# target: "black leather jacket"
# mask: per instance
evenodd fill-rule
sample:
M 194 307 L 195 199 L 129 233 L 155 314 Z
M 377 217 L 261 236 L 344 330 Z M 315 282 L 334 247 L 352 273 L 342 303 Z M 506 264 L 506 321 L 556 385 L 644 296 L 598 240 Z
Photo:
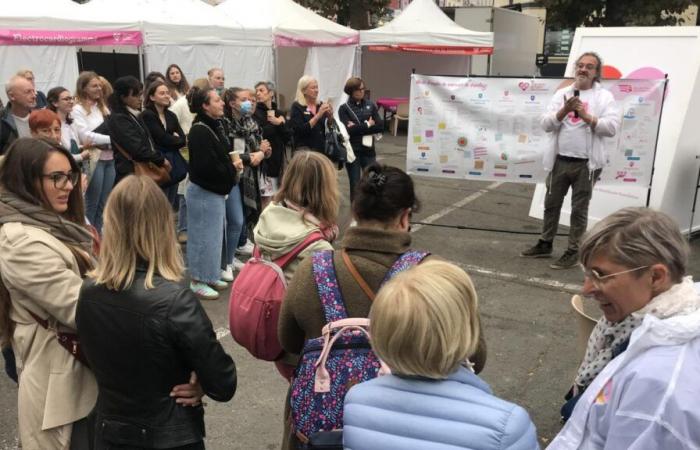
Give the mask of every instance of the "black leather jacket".
M 171 282 L 155 276 L 153 289 L 144 289 L 145 270 L 138 269 L 131 288 L 121 291 L 112 291 L 102 285 L 98 286 L 90 279 L 85 281 L 81 290 L 76 313 L 77 326 L 84 352 L 96 377 L 99 389 L 98 400 L 90 418 L 94 419 L 96 449 L 119 445 L 141 448 L 171 448 L 201 442 L 205 435 L 203 406 L 192 407 L 178 405 L 169 394 L 174 386 L 188 383 L 191 371 L 195 372 L 206 395 L 217 401 L 228 401 L 233 397 L 237 384 L 235 364 L 217 340 L 211 323 L 201 305 L 192 292 L 183 284 Z

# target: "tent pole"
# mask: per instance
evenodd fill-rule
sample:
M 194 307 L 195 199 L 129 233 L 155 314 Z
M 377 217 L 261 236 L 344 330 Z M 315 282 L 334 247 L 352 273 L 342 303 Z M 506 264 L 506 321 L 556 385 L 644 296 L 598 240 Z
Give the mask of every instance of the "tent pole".
M 362 47 L 359 45 L 356 46 L 355 55 L 355 62 L 353 70 L 353 75 L 361 78 L 362 74 Z
M 143 49 L 141 45 L 137 47 L 138 53 L 139 74 L 140 81 L 143 83 L 144 81 L 144 74 L 143 53 Z
M 274 78 L 274 83 L 277 97 L 278 105 L 279 107 L 279 97 L 280 93 L 279 78 L 279 72 L 278 68 L 279 64 L 278 57 L 278 51 L 277 47 L 273 43 L 272 47 L 274 72 L 273 74 Z

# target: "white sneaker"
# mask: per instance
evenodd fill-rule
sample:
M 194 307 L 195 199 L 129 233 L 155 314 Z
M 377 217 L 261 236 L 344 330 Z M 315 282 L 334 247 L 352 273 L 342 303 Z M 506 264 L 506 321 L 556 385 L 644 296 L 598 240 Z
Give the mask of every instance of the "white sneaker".
M 221 280 L 228 282 L 232 282 L 234 279 L 233 270 L 232 265 L 227 265 L 225 269 L 221 271 L 221 275 L 220 276 Z
M 248 256 L 252 255 L 254 248 L 254 244 L 249 240 L 247 240 L 245 244 L 243 246 L 239 246 L 236 251 L 239 254 L 244 256 Z
M 239 259 L 234 257 L 232 264 L 233 265 L 227 266 L 230 267 L 234 270 L 232 271 L 239 271 L 244 267 L 245 263 L 240 260 Z

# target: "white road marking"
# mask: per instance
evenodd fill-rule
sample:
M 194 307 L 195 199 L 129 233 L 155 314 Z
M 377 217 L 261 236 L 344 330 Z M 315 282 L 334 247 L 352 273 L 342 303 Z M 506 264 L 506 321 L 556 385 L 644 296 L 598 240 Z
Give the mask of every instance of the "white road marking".
M 539 277 L 529 277 L 495 270 L 475 265 L 452 262 L 461 267 L 467 272 L 480 274 L 486 276 L 499 279 L 506 281 L 517 282 L 544 288 L 559 290 L 572 293 L 578 293 L 583 289 L 581 285 L 566 283 Z M 490 191 L 499 187 L 504 182 L 494 182 L 486 187 L 449 206 L 435 213 L 420 221 L 428 224 L 433 223 L 454 211 L 474 201 Z M 411 232 L 415 233 L 425 226 L 418 224 L 413 226 Z
M 219 341 L 226 337 L 230 335 L 230 330 L 226 327 L 220 327 L 215 330 L 216 337 Z
M 465 264 L 452 261 L 457 265 L 469 273 L 475 273 L 499 279 L 506 281 L 517 282 L 540 287 L 564 291 L 574 294 L 580 293 L 582 289 L 581 285 L 566 283 L 539 277 L 530 277 L 489 269 L 475 265 L 469 264 Z
M 477 199 L 487 193 L 491 190 L 496 188 L 503 184 L 503 182 L 494 182 L 485 188 L 473 193 L 461 200 L 449 206 L 444 208 L 436 213 L 435 213 L 420 221 L 429 224 L 434 222 L 456 210 Z M 419 224 L 412 227 L 411 233 L 418 231 L 425 226 Z

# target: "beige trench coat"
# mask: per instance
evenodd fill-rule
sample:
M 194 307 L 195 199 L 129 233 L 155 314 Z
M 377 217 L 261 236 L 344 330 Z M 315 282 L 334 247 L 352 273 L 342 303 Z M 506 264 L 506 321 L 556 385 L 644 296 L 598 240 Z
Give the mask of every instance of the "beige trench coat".
M 69 448 L 72 423 L 87 416 L 94 406 L 97 396 L 97 386 L 93 373 L 58 344 L 54 333 L 41 327 L 30 315 L 29 311 L 43 318 L 53 318 L 61 328 L 75 330 L 75 311 L 82 282 L 75 257 L 65 245 L 44 230 L 19 223 L 7 223 L 0 228 L 0 275 L 12 298 L 11 318 L 16 324 L 12 343 L 17 359 L 19 378 L 18 405 L 19 429 L 23 450 L 48 450 Z

